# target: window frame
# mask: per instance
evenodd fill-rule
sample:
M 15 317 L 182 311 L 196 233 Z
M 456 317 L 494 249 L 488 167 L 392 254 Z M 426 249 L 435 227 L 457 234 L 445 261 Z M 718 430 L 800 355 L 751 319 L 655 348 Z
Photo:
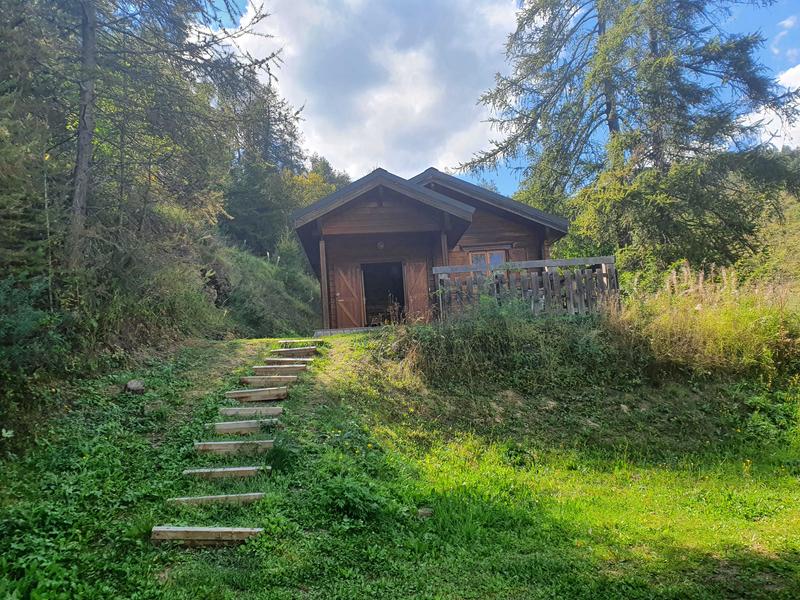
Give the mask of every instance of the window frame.
M 503 264 L 509 262 L 509 252 L 507 248 L 491 247 L 468 250 L 470 265 L 474 267 L 473 257 L 482 255 L 484 257 L 485 265 L 484 275 L 491 276 L 493 271 L 490 256 L 493 253 L 503 252 L 503 261 L 499 264 Z

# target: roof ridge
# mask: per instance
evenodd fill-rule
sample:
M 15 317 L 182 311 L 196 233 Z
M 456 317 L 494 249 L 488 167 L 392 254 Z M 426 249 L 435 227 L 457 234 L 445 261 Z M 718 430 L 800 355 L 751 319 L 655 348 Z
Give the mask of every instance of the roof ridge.
M 363 177 L 344 186 L 308 206 L 298 209 L 292 213 L 291 218 L 295 228 L 305 225 L 307 221 L 304 217 L 324 209 L 333 210 L 337 205 L 338 201 L 348 202 L 347 196 L 356 197 L 362 188 L 368 189 L 371 184 L 381 179 L 402 189 L 404 188 L 438 204 L 438 208 L 448 207 L 454 215 L 460 214 L 464 218 L 470 221 L 474 207 L 431 189 L 394 174 L 382 168 L 378 167 Z M 324 215 L 326 210 L 314 218 Z

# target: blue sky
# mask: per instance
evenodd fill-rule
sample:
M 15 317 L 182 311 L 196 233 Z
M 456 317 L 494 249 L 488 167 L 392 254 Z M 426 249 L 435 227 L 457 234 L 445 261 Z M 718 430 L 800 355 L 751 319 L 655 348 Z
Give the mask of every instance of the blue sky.
M 487 109 L 476 104 L 480 94 L 492 86 L 494 74 L 505 69 L 503 43 L 514 26 L 516 0 L 265 0 L 271 16 L 259 25 L 259 31 L 274 36 L 269 40 L 253 37 L 244 44 L 254 55 L 265 55 L 277 47 L 283 48 L 284 63 L 277 75 L 280 92 L 294 105 L 303 106 L 305 147 L 328 158 L 332 164 L 357 179 L 379 165 L 406 178 L 432 165 L 441 169 L 452 168 L 486 146 L 492 133 L 484 122 Z M 735 32 L 760 31 L 767 40 L 759 53 L 763 62 L 787 86 L 800 88 L 800 1 L 780 0 L 768 8 L 736 7 L 725 29 Z M 757 115 L 765 120 L 776 144 L 800 145 L 800 126 L 786 131 L 767 115 Z M 518 187 L 517 174 L 508 168 L 484 175 L 503 193 L 511 195 Z

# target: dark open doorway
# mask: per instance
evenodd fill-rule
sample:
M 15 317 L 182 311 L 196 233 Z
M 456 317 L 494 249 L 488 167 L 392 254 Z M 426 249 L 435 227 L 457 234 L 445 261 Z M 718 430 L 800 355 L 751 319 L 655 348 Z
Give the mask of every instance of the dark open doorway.
M 366 325 L 371 326 L 396 321 L 402 316 L 404 308 L 404 288 L 402 263 L 398 262 L 390 263 L 374 263 L 362 265 L 366 314 Z

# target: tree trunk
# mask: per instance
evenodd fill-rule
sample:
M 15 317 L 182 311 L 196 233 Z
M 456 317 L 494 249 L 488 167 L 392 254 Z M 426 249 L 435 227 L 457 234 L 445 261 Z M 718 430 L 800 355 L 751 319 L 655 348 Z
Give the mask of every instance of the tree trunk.
M 95 83 L 97 60 L 96 36 L 97 20 L 95 0 L 81 0 L 81 71 L 77 149 L 74 177 L 74 187 L 70 226 L 69 249 L 69 267 L 74 270 L 81 264 L 82 252 L 82 243 L 85 225 L 87 208 L 87 199 L 90 181 L 90 164 L 92 153 L 92 143 L 95 126 L 94 104 L 95 100 Z
M 602 85 L 604 100 L 604 110 L 606 122 L 609 133 L 609 138 L 620 132 L 620 128 L 616 105 L 616 91 L 610 77 L 607 75 L 603 78 Z M 606 30 L 606 16 L 602 14 L 602 8 L 598 8 L 598 42 L 601 42 Z
M 653 122 L 652 127 L 652 150 L 651 154 L 654 166 L 660 172 L 664 173 L 667 169 L 666 159 L 664 149 L 664 131 L 662 122 L 663 116 L 663 105 L 658 88 L 652 95 L 653 113 L 651 117 Z M 652 25 L 648 30 L 649 48 L 652 62 L 660 59 L 660 53 L 658 33 Z M 664 69 L 663 65 L 658 68 Z

